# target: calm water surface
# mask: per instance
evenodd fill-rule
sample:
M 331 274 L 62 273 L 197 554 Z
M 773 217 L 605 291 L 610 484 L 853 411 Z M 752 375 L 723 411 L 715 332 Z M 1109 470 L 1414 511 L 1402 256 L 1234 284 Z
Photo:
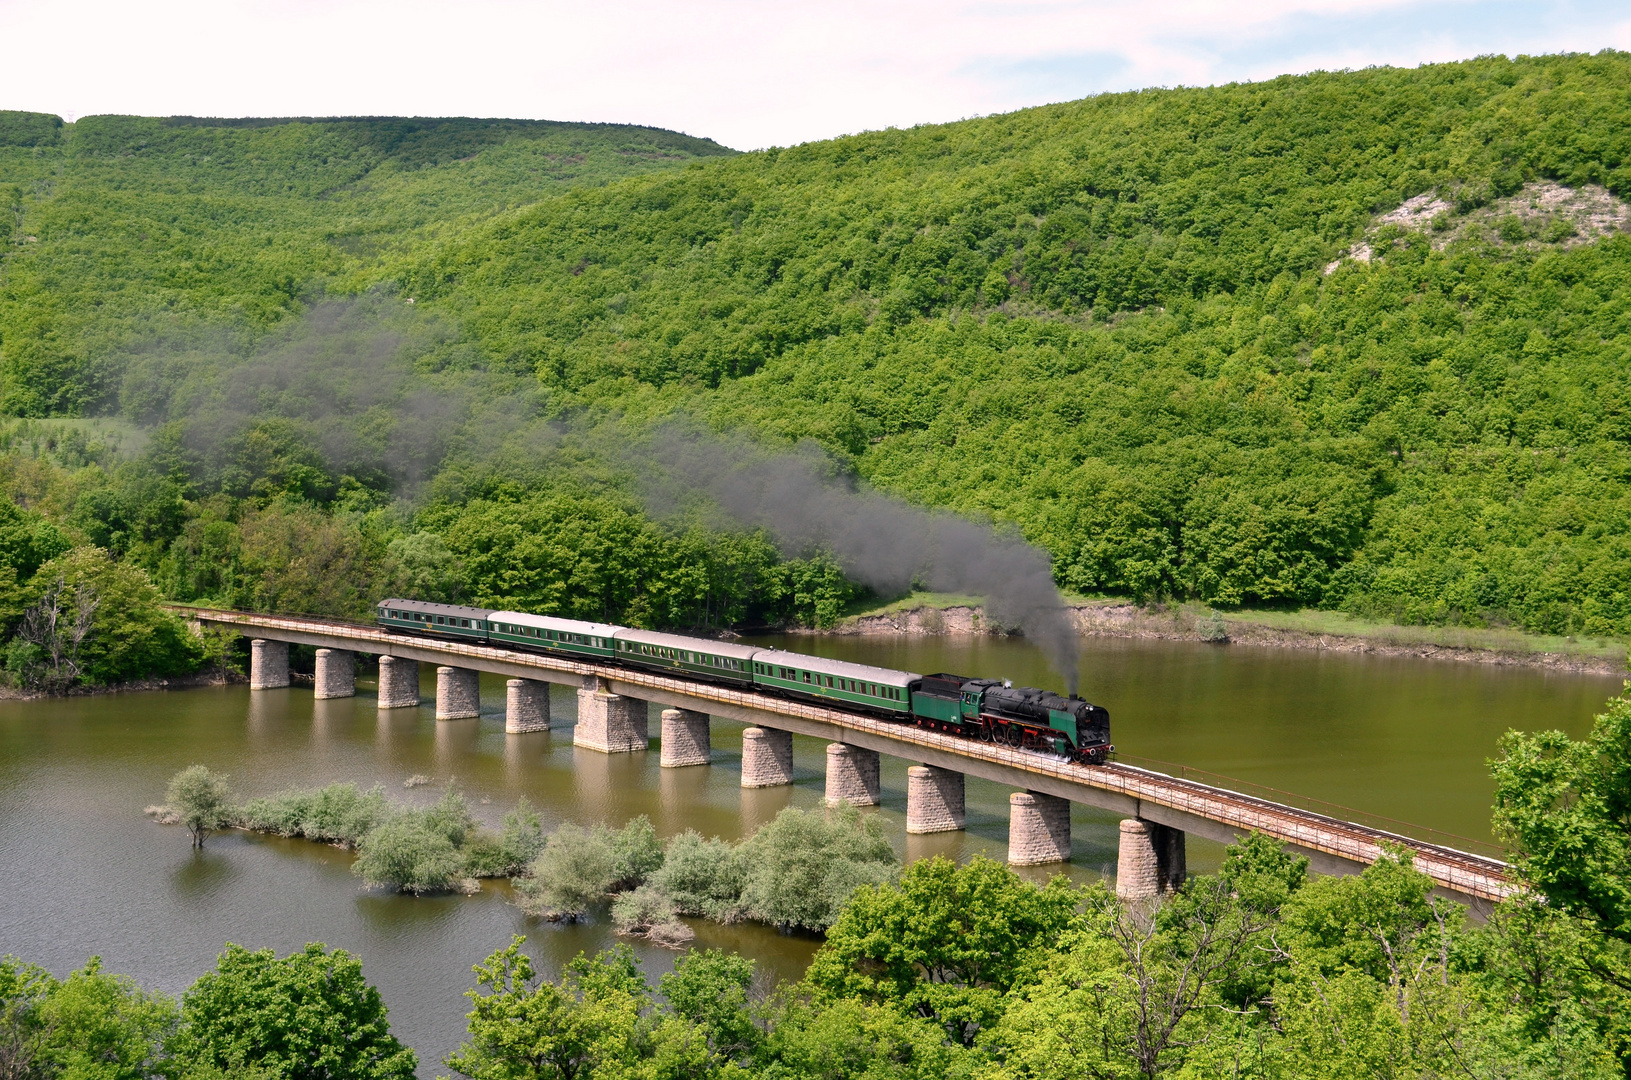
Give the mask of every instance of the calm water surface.
M 424 1077 L 461 1040 L 470 967 L 518 933 L 551 976 L 572 956 L 616 941 L 603 921 L 561 926 L 529 920 L 510 904 L 507 886 L 491 883 L 477 896 L 415 899 L 364 889 L 341 850 L 299 841 L 233 834 L 213 837 L 202 854 L 191 853 L 184 833 L 142 817 L 174 771 L 198 761 L 229 774 L 240 797 L 341 780 L 383 784 L 403 802 L 430 803 L 453 777 L 491 825 L 523 794 L 542 810 L 547 827 L 566 820 L 611 822 L 647 813 L 664 836 L 688 829 L 735 839 L 788 806 L 820 805 L 825 754 L 821 742 L 795 739 L 796 783 L 788 789 L 740 790 L 740 725 L 715 722 L 713 766 L 663 771 L 653 753 L 607 756 L 571 746 L 574 694 L 556 687 L 552 733 L 508 737 L 502 729 L 503 680 L 484 677 L 482 718 L 437 724 L 427 706 L 378 714 L 368 682 L 357 698 L 316 703 L 308 688 L 255 693 L 232 687 L 41 702 L 0 702 L 0 949 L 66 974 L 92 953 L 146 985 L 178 994 L 209 966 L 225 941 L 288 952 L 314 940 L 355 951 L 391 1006 L 393 1029 L 421 1054 Z M 1459 664 L 1178 643 L 1094 640 L 1082 652 L 1083 694 L 1111 709 L 1117 744 L 1125 753 L 1195 768 L 1487 841 L 1490 785 L 1485 764 L 1503 730 L 1556 727 L 1578 736 L 1620 684 L 1617 679 Z M 999 638 L 762 639 L 811 652 L 928 672 L 945 670 L 1050 686 L 1057 683 L 1029 645 Z M 968 833 L 909 838 L 904 835 L 905 762 L 884 758 L 882 819 L 902 856 L 1004 854 L 1008 788 L 970 779 Z M 697 923 L 698 942 L 755 956 L 766 984 L 801 974 L 816 942 L 751 926 L 723 928 Z M 1105 814 L 1076 809 L 1071 876 L 1085 881 L 1114 863 L 1116 821 Z M 672 965 L 674 953 L 635 944 L 651 981 Z M 1190 865 L 1200 872 L 1217 865 L 1217 845 L 1191 840 Z M 406 790 L 401 782 L 416 772 L 435 778 L 431 787 Z

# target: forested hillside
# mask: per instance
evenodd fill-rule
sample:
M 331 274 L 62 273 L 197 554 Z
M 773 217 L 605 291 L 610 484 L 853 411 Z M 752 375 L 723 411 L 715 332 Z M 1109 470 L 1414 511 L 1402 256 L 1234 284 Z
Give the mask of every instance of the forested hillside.
M 396 249 L 417 250 L 435 238 L 574 186 L 595 184 L 731 152 L 705 139 L 640 127 L 495 120 L 380 118 L 249 120 L 91 116 L 67 126 L 54 116 L 0 111 L 0 203 L 11 210 L 3 230 L 10 242 L 0 278 L 0 348 L 4 349 L 2 409 L 14 415 L 71 415 L 117 409 L 118 380 L 130 352 L 174 351 L 225 338 L 242 347 L 303 306 L 321 288 L 347 290 L 376 276 L 381 255 Z
M 1631 635 L 1631 416 L 1627 415 L 1631 56 L 1612 52 L 1289 77 L 1257 84 L 1110 95 L 1013 114 L 743 154 L 656 130 L 475 121 L 213 122 L 4 115 L 0 176 L 16 221 L 0 291 L 1 400 L 15 416 L 113 415 L 130 426 L 121 454 L 69 424 L 14 429 L 10 490 L 73 535 L 142 567 L 173 597 L 349 611 L 382 587 L 677 626 L 831 617 L 850 593 L 828 561 L 684 518 L 656 520 L 590 430 L 635 435 L 675 412 L 779 446 L 811 438 L 885 492 L 1010 523 L 1052 553 L 1058 584 L 1080 592 L 1197 598 L 1221 605 L 1319 605 L 1409 621 L 1512 625 L 1549 632 Z
M 719 424 L 751 424 L 783 438 L 819 438 L 889 491 L 1014 522 L 1054 554 L 1059 582 L 1082 591 L 1193 596 L 1221 603 L 1324 604 L 1418 620 L 1495 621 L 1560 632 L 1631 633 L 1627 284 L 1631 239 L 1554 211 L 1537 196 L 1545 182 L 1624 195 L 1631 184 L 1631 56 L 1608 54 L 1283 78 L 1262 84 L 1116 95 L 947 126 L 877 133 L 761 154 L 562 198 L 492 223 L 401 273 L 412 289 L 462 318 L 495 363 L 533 372 L 571 404 L 660 410 L 683 386 Z M 1378 218 L 1423 192 L 1439 194 L 1447 206 L 1422 230 L 1375 226 Z M 1369 234 L 1374 258 L 1327 267 Z

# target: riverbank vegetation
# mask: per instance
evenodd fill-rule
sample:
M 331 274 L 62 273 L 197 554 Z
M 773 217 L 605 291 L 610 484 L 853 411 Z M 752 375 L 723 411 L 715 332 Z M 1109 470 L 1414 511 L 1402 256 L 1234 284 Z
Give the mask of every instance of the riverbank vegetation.
M 829 558 L 719 526 L 681 490 L 651 494 L 616 453 L 677 414 L 778 447 L 809 439 L 854 477 L 908 501 L 993 519 L 1048 550 L 1058 585 L 1075 593 L 1277 609 L 1316 608 L 1379 621 L 1631 638 L 1631 552 L 1618 525 L 1627 509 L 1623 297 L 1628 262 L 1626 54 L 1608 52 L 1317 74 L 1253 84 L 1108 95 L 999 116 L 742 154 L 661 132 L 468 121 L 223 122 L 5 115 L 0 160 L 12 239 L 0 271 L 0 401 L 23 420 L 1 435 L 0 485 L 45 545 L 0 554 L 33 589 L 0 609 L 15 677 L 45 684 L 202 663 L 174 623 L 156 623 L 134 651 L 93 664 L 23 632 L 23 613 L 45 602 L 77 626 L 76 589 L 96 559 L 176 601 L 353 615 L 385 591 L 684 629 L 835 621 L 858 591 Z M 79 550 L 73 573 L 37 568 Z
M 620 829 L 565 824 L 549 835 L 539 856 L 516 883 L 522 909 L 534 916 L 555 920 L 579 918 L 597 908 L 608 908 L 618 932 L 639 934 L 661 944 L 676 945 L 695 936 L 678 916 L 697 916 L 724 923 L 753 919 L 785 930 L 826 931 L 859 886 L 894 880 L 900 865 L 877 820 L 847 805 L 821 812 L 789 808 L 737 844 L 687 831 L 662 844 L 647 817 L 639 816 Z
M 524 873 L 544 846 L 540 817 L 524 798 L 506 815 L 498 833 L 479 825 L 466 798 L 451 782 L 441 798 L 428 808 L 414 808 L 389 800 L 382 785 L 365 791 L 350 783 L 335 783 L 322 788 L 286 790 L 234 806 L 224 779 L 200 764 L 177 773 L 170 783 L 165 805 L 149 807 L 148 813 L 162 821 L 187 824 L 199 847 L 208 831 L 231 827 L 330 844 L 359 853 L 351 869 L 370 884 L 418 894 L 472 888 L 475 879 L 512 877 Z

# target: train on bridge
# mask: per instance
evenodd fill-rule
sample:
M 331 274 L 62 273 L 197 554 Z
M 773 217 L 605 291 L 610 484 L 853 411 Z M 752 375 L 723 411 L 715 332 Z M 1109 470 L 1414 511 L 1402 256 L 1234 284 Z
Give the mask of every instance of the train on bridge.
M 390 632 L 466 641 L 670 673 L 723 684 L 748 687 L 788 697 L 838 704 L 900 722 L 960 736 L 1052 753 L 1072 761 L 1101 765 L 1112 751 L 1108 710 L 1081 699 L 1035 688 L 1017 688 L 1004 681 L 941 674 L 925 675 L 715 640 L 533 614 L 389 598 L 378 602 L 377 625 Z

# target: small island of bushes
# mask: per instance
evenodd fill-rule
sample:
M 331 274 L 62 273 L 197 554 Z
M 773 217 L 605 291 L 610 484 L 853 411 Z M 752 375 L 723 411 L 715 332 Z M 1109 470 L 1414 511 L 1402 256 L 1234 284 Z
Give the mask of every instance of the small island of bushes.
M 539 815 L 524 798 L 506 815 L 497 833 L 479 824 L 465 796 L 451 782 L 439 800 L 428 808 L 412 808 L 388 799 L 383 784 L 364 791 L 352 782 L 290 790 L 236 804 L 224 777 L 196 764 L 172 777 L 164 804 L 147 810 L 161 821 L 186 825 L 198 847 L 212 831 L 231 828 L 306 839 L 358 852 L 352 870 L 368 884 L 416 894 L 478 891 L 480 879 L 510 878 L 515 886 L 517 906 L 534 917 L 560 921 L 584 918 L 596 910 L 607 910 L 617 931 L 676 948 L 695 936 L 680 916 L 700 917 L 723 923 L 752 920 L 787 930 L 826 931 L 858 886 L 897 881 L 901 866 L 878 821 L 846 805 L 823 811 L 786 810 L 737 844 L 688 830 L 664 842 L 644 814 L 617 828 L 566 822 L 545 836 Z

